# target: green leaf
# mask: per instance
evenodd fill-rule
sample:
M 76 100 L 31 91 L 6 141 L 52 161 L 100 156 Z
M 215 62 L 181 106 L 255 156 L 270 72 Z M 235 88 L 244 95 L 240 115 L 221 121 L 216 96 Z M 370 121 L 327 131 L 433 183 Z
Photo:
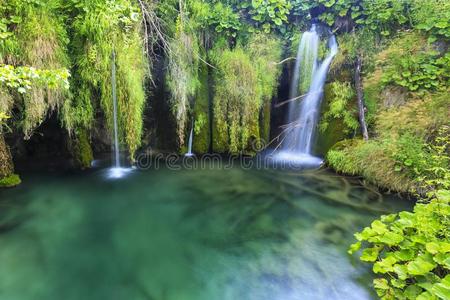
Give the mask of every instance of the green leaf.
M 274 19 L 273 19 L 275 24 L 278 26 L 282 25 L 282 20 L 280 18 L 276 18 Z
M 373 267 L 373 271 L 376 273 L 382 273 L 393 272 L 394 270 L 393 266 L 397 261 L 394 256 L 390 256 L 385 258 L 380 261 L 376 262 Z
M 437 298 L 433 297 L 433 296 L 430 292 L 426 291 L 422 293 L 418 296 L 417 296 L 416 300 L 434 300 Z
M 411 249 L 401 249 L 403 250 L 393 252 L 394 256 L 400 261 L 408 261 L 414 258 L 415 256 L 415 251 Z
M 374 279 L 373 282 L 374 286 L 376 289 L 387 290 L 390 288 L 387 280 L 383 278 L 376 278 L 378 279 Z
M 403 241 L 404 237 L 402 235 L 392 232 L 386 232 L 383 236 L 379 238 L 379 242 L 387 244 L 387 245 L 392 246 L 396 245 Z
M 405 280 L 408 278 L 408 271 L 406 266 L 405 265 L 401 265 L 397 264 L 393 266 L 394 271 L 400 279 Z
M 434 242 L 430 242 L 426 244 L 426 249 L 429 253 L 433 254 L 437 254 L 439 251 L 440 247 L 438 243 Z
M 377 260 L 379 252 L 380 252 L 380 248 L 376 247 L 372 248 L 370 248 L 364 249 L 360 258 L 363 261 L 369 262 L 373 262 Z
M 416 285 L 409 285 L 405 290 L 404 294 L 407 298 L 408 299 L 412 299 L 410 300 L 416 299 L 418 295 L 422 293 L 423 289 Z
M 361 246 L 361 242 L 359 241 L 351 245 L 348 251 L 349 254 L 353 254 L 359 250 L 360 250 Z
M 432 288 L 432 292 L 442 299 L 450 299 L 450 275 L 448 275 L 443 279 L 442 279 L 440 283 L 438 283 L 434 284 Z
M 414 275 L 425 275 L 436 267 L 436 263 L 430 257 L 426 255 L 423 255 L 418 257 L 407 265 L 407 267 L 409 274 Z
M 371 225 L 372 229 L 378 234 L 385 234 L 383 233 L 387 232 L 387 227 L 384 223 L 379 220 L 375 220 Z

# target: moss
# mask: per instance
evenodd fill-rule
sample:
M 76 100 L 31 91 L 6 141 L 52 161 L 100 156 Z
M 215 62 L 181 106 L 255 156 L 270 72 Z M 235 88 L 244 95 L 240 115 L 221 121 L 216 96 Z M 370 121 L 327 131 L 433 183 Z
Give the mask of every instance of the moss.
M 0 178 L 6 177 L 11 175 L 14 171 L 14 166 L 12 160 L 11 154 L 8 146 L 5 141 L 4 137 L 2 133 L 0 133 Z
M 168 58 L 168 70 L 166 78 L 166 82 L 170 95 L 169 99 L 172 111 L 176 119 L 178 142 L 180 148 L 186 148 L 187 144 L 186 137 L 187 128 L 191 128 L 188 125 L 188 115 L 191 108 L 190 104 L 198 91 L 200 86 L 199 81 L 199 62 L 200 50 L 198 41 L 196 35 L 189 31 L 190 24 L 186 24 L 186 20 L 180 16 L 177 18 L 175 36 L 170 43 L 170 50 Z
M 344 126 L 342 118 L 332 118 L 327 120 L 327 124 L 326 129 L 322 130 L 323 126 L 322 125 L 324 121 L 322 116 L 322 118 L 320 126 L 320 130 L 318 130 L 318 139 L 315 147 L 314 152 L 320 155 L 325 155 L 330 148 L 338 142 L 346 138 L 344 131 Z M 330 103 L 333 102 L 334 93 L 331 84 L 326 84 L 324 88 L 324 99 L 322 103 L 321 109 L 322 115 L 329 111 L 330 107 Z
M 214 118 L 213 123 L 214 131 L 213 150 L 219 152 L 240 153 L 253 153 L 252 145 L 260 142 L 263 135 L 267 135 L 268 129 L 264 127 L 265 132 L 260 133 L 261 123 L 260 116 L 269 117 L 261 112 L 265 105 L 269 105 L 278 84 L 277 80 L 280 73 L 280 66 L 276 64 L 281 55 L 281 45 L 280 41 L 262 34 L 255 34 L 245 44 L 241 41 L 234 49 L 215 48 L 212 56 L 217 69 L 214 73 Z
M 1 49 L 0 62 L 16 66 L 30 66 L 37 69 L 54 70 L 65 70 L 70 65 L 67 50 L 67 31 L 63 19 L 56 14 L 54 9 L 58 4 L 60 0 L 51 0 L 48 6 L 42 3 L 24 3 L 4 7 L 1 16 L 16 15 L 21 21 L 11 27 L 14 37 L 7 39 L 7 43 L 2 43 Z M 29 88 L 25 94 L 13 94 L 17 111 L 15 114 L 16 120 L 26 139 L 30 138 L 34 131 L 47 117 L 51 113 L 58 110 L 68 96 L 66 89 L 58 85 L 48 86 L 36 82 L 28 84 Z
M 349 175 L 358 175 L 362 176 L 368 181 L 374 184 L 387 189 L 400 192 L 411 192 L 415 186 L 415 181 L 404 174 L 400 172 L 395 171 L 396 162 L 392 157 L 392 150 L 389 146 L 378 141 L 365 141 L 354 139 L 356 140 L 345 140 L 335 145 L 328 153 L 326 157 L 328 164 L 337 171 Z
M 260 134 L 260 138 L 263 144 L 266 145 L 270 142 L 270 132 L 271 112 L 271 103 L 270 101 L 266 101 L 261 111 L 260 118 L 260 125 L 259 123 L 260 129 L 259 127 Z
M 13 175 L 10 175 L 1 179 L 0 180 L 0 188 L 7 188 L 14 187 L 20 184 L 21 182 L 19 175 L 15 174 L 11 174 Z
M 203 153 L 207 153 L 209 151 L 210 139 L 211 134 L 210 131 L 210 112 L 209 101 L 208 68 L 206 64 L 202 64 L 200 67 L 199 78 L 200 82 L 200 86 L 197 92 L 195 100 L 194 109 L 194 130 L 193 149 L 194 153 L 202 154 Z
M 439 93 L 429 93 L 425 95 L 411 95 L 404 105 L 381 110 L 377 112 L 372 140 L 366 142 L 359 140 L 347 140 L 336 144 L 327 154 L 327 160 L 330 166 L 340 172 L 352 175 L 358 175 L 377 185 L 387 189 L 403 192 L 421 192 L 419 181 L 430 169 L 430 160 L 437 156 L 431 152 L 429 146 L 425 146 L 428 141 L 432 140 L 436 131 L 443 126 L 449 125 L 450 107 L 450 102 L 447 91 Z M 438 166 L 442 169 L 446 166 Z
M 83 129 L 78 129 L 73 142 L 72 151 L 77 167 L 83 169 L 90 168 L 93 160 L 93 152 L 90 144 L 88 135 L 87 130 Z
M 118 104 L 119 137 L 121 142 L 125 144 L 131 157 L 141 144 L 143 111 L 146 97 L 144 86 L 148 68 L 147 61 L 144 57 L 144 47 L 141 35 L 140 19 L 130 19 L 130 12 L 139 10 L 131 1 L 127 0 L 120 1 L 120 5 L 110 6 L 106 0 L 101 0 L 94 3 L 85 3 L 86 8 L 74 7 L 74 15 L 69 46 L 74 67 L 72 71 L 72 88 L 73 98 L 65 102 L 64 109 L 64 125 L 70 131 L 80 128 L 90 129 L 94 122 L 97 110 L 102 109 L 108 127 L 112 132 L 113 122 L 113 113 L 111 72 L 112 66 L 112 54 L 114 49 L 116 58 L 117 76 L 116 84 L 117 88 Z

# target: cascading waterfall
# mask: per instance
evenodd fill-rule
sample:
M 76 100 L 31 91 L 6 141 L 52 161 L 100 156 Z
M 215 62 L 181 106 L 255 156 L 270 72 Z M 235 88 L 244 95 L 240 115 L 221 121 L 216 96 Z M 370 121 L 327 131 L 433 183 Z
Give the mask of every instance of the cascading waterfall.
M 288 121 L 286 127 L 286 135 L 283 140 L 282 151 L 277 154 L 277 158 L 281 160 L 290 161 L 305 165 L 316 165 L 321 164 L 322 160 L 312 155 L 312 148 L 316 129 L 319 119 L 319 113 L 323 91 L 327 73 L 330 65 L 334 57 L 337 53 L 338 49 L 335 37 L 331 36 L 328 42 L 329 52 L 325 59 L 320 63 L 318 61 L 318 55 L 320 39 L 314 24 L 310 31 L 304 33 L 299 44 L 295 68 L 290 91 L 290 99 L 300 98 L 290 102 L 289 105 Z M 308 93 L 303 96 L 306 91 Z
M 193 135 L 193 128 L 194 130 L 193 125 L 194 125 L 192 122 L 192 124 L 189 137 L 188 144 L 188 152 L 184 155 L 187 156 L 193 156 L 194 154 L 192 152 Z

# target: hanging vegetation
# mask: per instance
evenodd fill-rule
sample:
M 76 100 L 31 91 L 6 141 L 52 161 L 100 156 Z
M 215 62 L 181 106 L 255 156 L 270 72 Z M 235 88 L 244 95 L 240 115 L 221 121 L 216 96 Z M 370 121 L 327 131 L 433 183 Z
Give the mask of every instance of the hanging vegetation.
M 184 18 L 182 11 L 177 19 L 175 34 L 174 39 L 169 43 L 170 51 L 168 57 L 168 64 L 167 83 L 170 93 L 170 99 L 172 110 L 175 116 L 177 125 L 177 131 L 179 146 L 185 146 L 186 128 L 191 101 L 196 93 L 199 86 L 199 48 L 197 40 L 189 31 L 187 22 Z
M 270 103 L 275 90 L 280 72 L 279 65 L 275 64 L 281 59 L 281 43 L 274 38 L 260 34 L 256 34 L 251 37 L 246 46 L 238 45 L 235 49 L 230 49 L 222 44 L 217 44 L 213 56 L 214 65 L 218 68 L 214 73 L 214 134 L 213 147 L 215 151 L 235 153 L 242 151 L 252 151 L 252 144 L 261 142 L 261 137 L 259 125 L 260 112 L 265 103 Z
M 87 129 L 91 128 L 94 118 L 94 114 L 99 104 L 105 116 L 109 128 L 112 132 L 113 116 L 112 89 L 111 74 L 112 64 L 115 63 L 117 68 L 117 85 L 120 137 L 120 141 L 126 145 L 131 157 L 140 145 L 142 133 L 142 115 L 145 102 L 144 81 L 148 73 L 147 62 L 144 57 L 144 45 L 140 34 L 141 18 L 138 7 L 130 1 L 90 1 L 82 6 L 75 6 L 71 13 L 75 15 L 73 25 L 73 34 L 70 45 L 73 53 L 75 67 L 73 74 L 74 80 L 72 101 L 67 103 L 64 118 L 64 124 L 70 131 L 79 127 Z M 113 62 L 113 52 L 115 52 L 115 59 Z M 98 97 L 99 102 L 94 101 Z

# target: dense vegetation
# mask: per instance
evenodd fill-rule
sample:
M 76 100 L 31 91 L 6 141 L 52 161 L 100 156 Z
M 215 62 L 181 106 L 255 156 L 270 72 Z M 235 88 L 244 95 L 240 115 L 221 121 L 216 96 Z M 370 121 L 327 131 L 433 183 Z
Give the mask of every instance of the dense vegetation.
M 121 144 L 132 160 L 143 143 L 144 134 L 154 131 L 144 125 L 154 102 L 162 100 L 170 113 L 159 126 L 173 129 L 173 136 L 149 136 L 154 140 L 175 140 L 173 150 L 184 151 L 189 130 L 194 129 L 194 150 L 198 153 L 208 152 L 253 154 L 253 144 L 268 140 L 276 128 L 270 128 L 272 99 L 277 93 L 283 67 L 292 69 L 291 59 L 284 60 L 297 46 L 300 32 L 308 29 L 313 21 L 325 24 L 336 34 L 340 50 L 333 62 L 326 87 L 319 134 L 334 146 L 326 154 L 328 164 L 337 171 L 358 176 L 385 189 L 412 194 L 421 199 L 413 212 L 384 216 L 356 235 L 358 242 L 352 246 L 351 253 L 363 248 L 361 259 L 374 264 L 373 271 L 381 276 L 374 283 L 380 297 L 387 299 L 450 299 L 450 210 L 450 100 L 448 96 L 450 91 L 450 0 L 273 0 L 215 1 L 85 0 L 0 0 L 0 186 L 14 186 L 21 180 L 14 172 L 11 152 L 5 140 L 32 138 L 37 129 L 55 114 L 67 136 L 66 143 L 79 168 L 89 167 L 93 158 L 93 146 L 99 139 L 98 126 L 111 133 L 113 120 L 111 70 L 114 63 L 117 69 L 118 115 Z M 359 83 L 364 94 L 363 109 L 366 118 L 361 122 L 357 101 Z M 362 83 L 355 79 L 356 66 L 362 69 Z M 360 138 L 364 125 L 368 128 L 368 140 Z

